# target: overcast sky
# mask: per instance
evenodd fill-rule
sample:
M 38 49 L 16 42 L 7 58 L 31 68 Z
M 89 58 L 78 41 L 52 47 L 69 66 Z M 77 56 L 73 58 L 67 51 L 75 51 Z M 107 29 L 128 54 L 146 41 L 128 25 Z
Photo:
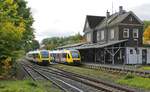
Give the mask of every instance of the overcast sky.
M 128 11 L 130 10 L 134 12 L 143 20 L 150 20 L 150 0 L 25 0 L 28 2 L 28 6 L 30 7 L 35 21 L 33 25 L 34 30 L 35 28 L 35 33 L 36 39 L 40 41 L 45 38 L 49 37 L 60 36 L 67 36 L 75 34 L 79 32 L 82 34 L 83 29 L 86 15 L 90 15 L 105 16 L 107 10 L 109 10 L 112 14 L 112 4 L 113 6 L 113 12 L 118 11 L 118 7 L 121 5 L 124 9 Z

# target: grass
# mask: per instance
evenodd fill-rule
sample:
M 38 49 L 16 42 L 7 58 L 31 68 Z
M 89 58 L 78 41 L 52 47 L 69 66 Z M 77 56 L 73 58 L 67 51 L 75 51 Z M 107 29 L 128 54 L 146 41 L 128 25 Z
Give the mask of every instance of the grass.
M 129 74 L 128 75 L 124 75 L 115 73 L 111 73 L 98 70 L 90 69 L 79 67 L 72 66 L 62 65 L 55 65 L 51 67 L 56 67 L 64 70 L 76 73 L 87 76 L 92 77 L 99 79 L 107 80 L 110 81 L 124 85 L 127 85 L 133 87 L 141 88 L 147 90 L 149 90 L 150 88 L 150 78 L 144 78 L 137 76 Z
M 51 86 L 53 85 L 49 82 L 42 82 L 44 81 L 40 82 L 37 82 L 29 80 L 21 80 L 23 81 L 19 80 L 2 80 L 4 81 L 0 81 L 0 92 L 60 92 L 60 90 Z
M 124 77 L 125 78 L 119 79 L 117 81 L 117 83 L 124 84 L 128 85 L 129 86 L 140 88 L 146 89 L 150 90 L 150 79 L 148 78 L 144 78 L 137 76 L 128 77 L 130 76 L 128 75 Z
M 105 72 L 104 72 L 97 70 L 89 69 L 80 67 L 72 66 L 65 65 L 59 64 L 60 65 L 55 65 L 51 67 L 56 67 L 64 70 L 76 73 L 83 75 L 90 76 L 88 77 L 93 77 L 98 79 L 102 78 L 105 79 L 109 79 L 110 81 L 114 81 L 114 79 L 117 79 L 121 77 L 121 76 L 116 75 L 118 74 L 113 74 Z
M 140 70 L 150 70 L 150 66 L 143 66 L 138 69 Z

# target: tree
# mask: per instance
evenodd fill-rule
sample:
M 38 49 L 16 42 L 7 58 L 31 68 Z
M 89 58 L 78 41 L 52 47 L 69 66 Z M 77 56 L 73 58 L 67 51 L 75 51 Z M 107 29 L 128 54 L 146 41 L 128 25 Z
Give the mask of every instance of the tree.
M 32 43 L 32 48 L 31 46 L 32 50 L 36 50 L 40 48 L 40 45 L 38 41 L 37 40 L 33 40 Z
M 150 25 L 150 21 L 148 20 L 144 20 L 144 32 L 149 25 Z
M 10 50 L 12 52 L 19 49 L 20 47 L 21 46 L 17 44 L 20 43 L 22 39 L 23 35 L 23 33 L 25 30 L 25 21 L 21 18 L 23 17 L 18 16 L 17 13 L 17 7 L 18 9 L 17 3 L 12 0 L 5 0 L 1 2 L 0 3 L 0 12 L 1 10 L 0 18 L 1 22 L 0 20 L 0 37 L 1 49 L 3 48 L 2 52 L 3 52 L 7 53 L 8 52 L 4 50 L 8 50 L 8 51 Z M 1 55 L 3 54 L 0 51 Z
M 22 17 L 25 22 L 25 31 L 22 33 L 24 34 L 22 40 L 20 44 L 22 44 L 22 48 L 24 48 L 26 52 L 30 49 L 31 46 L 32 48 L 32 44 L 29 42 L 33 41 L 35 36 L 34 35 L 34 28 L 33 30 L 32 25 L 34 21 L 32 15 L 30 11 L 30 8 L 27 7 L 27 2 L 23 0 L 16 0 L 18 7 L 17 9 L 18 13 L 19 16 Z
M 44 45 L 44 49 L 49 49 L 49 50 L 57 48 L 57 47 L 66 45 L 71 44 L 83 42 L 85 41 L 83 37 L 83 36 L 78 33 L 78 34 L 73 35 L 75 36 L 63 37 L 58 37 L 46 38 L 42 40 L 42 45 Z
M 144 38 L 143 42 L 145 43 L 143 44 L 150 44 L 150 26 L 149 26 L 145 29 L 144 33 L 144 37 L 142 38 Z
M 33 40 L 34 35 L 33 34 L 33 30 L 31 26 L 32 26 L 33 20 L 32 15 L 31 17 L 30 9 L 26 7 L 26 2 L 23 0 L 1 0 L 0 3 L 0 67 L 2 67 L 2 63 L 3 63 L 7 65 L 9 64 L 6 62 L 11 62 L 13 58 L 14 59 L 21 55 L 22 52 L 23 54 L 24 47 L 26 43 L 26 42 L 30 42 L 28 41 Z M 1 68 L 0 70 L 2 70 Z M 30 37 L 30 40 L 29 39 Z
M 150 21 L 146 20 L 144 22 L 144 28 L 143 39 L 143 43 L 146 44 L 150 44 L 150 28 L 149 30 L 150 25 Z

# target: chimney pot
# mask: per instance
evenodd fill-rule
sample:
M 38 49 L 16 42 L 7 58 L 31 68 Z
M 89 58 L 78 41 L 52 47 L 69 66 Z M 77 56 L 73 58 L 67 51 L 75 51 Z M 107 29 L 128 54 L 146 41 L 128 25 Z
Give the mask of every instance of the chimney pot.
M 106 16 L 108 19 L 110 16 L 110 11 L 109 13 L 107 9 Z
M 119 13 L 122 13 L 123 10 L 123 6 L 119 6 Z

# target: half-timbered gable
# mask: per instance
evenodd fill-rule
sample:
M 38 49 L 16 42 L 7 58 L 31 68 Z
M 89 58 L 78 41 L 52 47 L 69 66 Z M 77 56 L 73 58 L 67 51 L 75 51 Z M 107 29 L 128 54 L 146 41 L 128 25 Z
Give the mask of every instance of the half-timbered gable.
M 104 30 L 105 32 L 104 36 L 106 44 L 107 43 L 112 41 L 123 40 L 128 40 L 127 43 L 127 45 L 132 47 L 135 46 L 142 46 L 142 41 L 143 27 L 143 23 L 132 11 L 126 12 L 125 10 L 121 9 L 120 11 L 116 13 L 106 17 L 102 22 L 103 23 L 101 23 L 96 27 L 97 33 L 101 33 L 98 31 L 100 31 Z M 102 43 L 104 42 L 103 40 L 99 40 L 100 38 L 99 34 L 97 37 L 97 41 L 98 43 Z
M 143 28 L 143 22 L 132 12 L 130 11 L 126 14 L 128 15 L 124 17 L 126 18 L 122 19 L 123 20 L 119 23 L 118 28 L 119 26 L 119 40 L 128 39 L 127 44 L 127 46 L 132 47 L 137 47 L 135 46 L 141 47 L 142 45 Z
M 127 15 L 128 16 L 124 18 L 121 22 L 121 23 L 126 24 L 130 25 L 129 24 L 135 25 L 133 24 L 137 25 L 140 25 L 144 23 L 131 11 L 129 11 Z

